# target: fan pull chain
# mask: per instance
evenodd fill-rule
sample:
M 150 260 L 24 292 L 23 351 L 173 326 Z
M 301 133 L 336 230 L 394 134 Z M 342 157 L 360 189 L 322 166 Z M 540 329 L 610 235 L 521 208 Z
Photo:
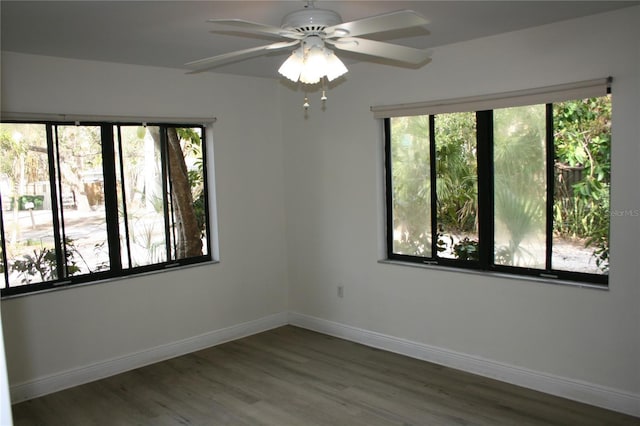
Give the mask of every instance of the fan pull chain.
M 308 110 L 310 107 L 308 96 L 305 95 L 302 107 L 303 105 L 304 110 Z M 322 91 L 321 99 L 324 109 L 324 106 L 327 100 L 326 91 L 324 88 Z
M 327 94 L 328 88 L 326 79 L 323 78 L 322 83 L 321 91 L 321 95 L 320 99 L 322 103 L 322 110 L 325 110 L 326 104 L 327 98 L 328 100 Z M 308 94 L 305 90 L 304 102 L 303 100 L 303 105 L 302 105 L 305 111 L 306 111 L 310 108 L 309 97 L 308 99 Z
M 322 93 L 321 100 L 324 106 L 327 100 L 326 92 L 327 88 L 327 80 L 326 75 L 322 80 Z

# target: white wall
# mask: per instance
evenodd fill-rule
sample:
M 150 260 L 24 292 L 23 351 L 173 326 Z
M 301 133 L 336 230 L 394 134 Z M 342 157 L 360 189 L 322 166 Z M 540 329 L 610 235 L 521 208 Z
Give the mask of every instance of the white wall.
M 606 14 L 437 48 L 432 63 L 417 71 L 364 64 L 352 65 L 345 81 L 330 91 L 325 112 L 318 109 L 318 96 L 311 96 L 312 105 L 306 120 L 301 112 L 302 94 L 283 89 L 283 105 L 285 153 L 285 196 L 288 216 L 287 231 L 290 296 L 290 310 L 314 318 L 391 336 L 545 375 L 619 391 L 632 402 L 640 400 L 640 281 L 638 255 L 640 251 L 640 217 L 612 217 L 610 291 L 605 291 L 376 263 L 384 257 L 382 124 L 372 118 L 369 106 L 443 99 L 496 93 L 610 76 L 614 77 L 613 89 L 612 208 L 618 210 L 639 209 L 640 71 L 640 8 L 636 7 Z M 337 298 L 336 285 L 344 284 L 344 299 Z
M 10 382 L 13 387 L 35 382 L 185 340 L 228 327 L 287 311 L 287 294 L 281 122 L 278 105 L 279 87 L 274 80 L 209 74 L 185 75 L 185 71 L 61 59 L 7 53 L 2 56 L 2 111 L 177 117 L 218 117 L 214 127 L 215 165 L 219 226 L 220 263 L 163 273 L 1 301 Z

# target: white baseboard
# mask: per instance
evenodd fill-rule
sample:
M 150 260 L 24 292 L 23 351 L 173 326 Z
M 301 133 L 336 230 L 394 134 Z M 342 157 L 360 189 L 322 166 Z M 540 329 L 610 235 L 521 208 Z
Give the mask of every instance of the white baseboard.
M 203 334 L 123 356 L 76 368 L 26 382 L 12 385 L 10 389 L 11 401 L 15 403 L 83 384 L 182 355 L 285 325 L 287 324 L 288 318 L 286 311 L 255 320 L 208 332 Z
M 289 324 L 319 332 L 362 344 L 476 374 L 531 389 L 600 407 L 635 416 L 640 417 L 640 394 L 635 394 L 585 382 L 531 370 L 470 355 L 399 338 L 319 318 L 293 312 L 289 312 L 288 320 Z
M 272 315 L 134 353 L 13 385 L 10 390 L 12 403 L 27 400 L 141 367 L 288 324 L 316 331 L 362 344 L 491 378 L 554 395 L 640 417 L 640 395 L 563 377 L 548 374 L 424 344 L 294 312 L 283 312 Z

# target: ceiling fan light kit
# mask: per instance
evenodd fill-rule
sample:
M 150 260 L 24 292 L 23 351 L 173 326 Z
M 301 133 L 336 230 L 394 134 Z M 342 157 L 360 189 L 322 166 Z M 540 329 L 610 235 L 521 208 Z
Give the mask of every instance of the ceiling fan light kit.
M 323 91 L 322 100 L 326 101 L 326 82 L 335 80 L 349 71 L 347 67 L 326 44 L 337 49 L 414 65 L 424 64 L 428 62 L 428 52 L 424 50 L 358 37 L 363 35 L 423 26 L 429 23 L 425 18 L 411 10 L 402 10 L 343 23 L 340 15 L 331 10 L 313 8 L 311 2 L 305 9 L 294 11 L 285 16 L 280 27 L 272 26 L 239 19 L 211 19 L 207 21 L 221 27 L 210 32 L 229 31 L 230 28 L 250 33 L 281 37 L 290 40 L 223 54 L 187 63 L 193 74 L 235 61 L 261 55 L 273 51 L 285 49 L 298 45 L 278 69 L 279 74 L 292 81 L 310 85 L 321 83 Z M 309 99 L 305 98 L 305 110 Z
M 348 70 L 344 64 L 334 53 L 331 49 L 326 48 L 321 38 L 317 36 L 307 36 L 302 42 L 301 46 L 293 51 L 291 55 L 281 66 L 278 70 L 279 73 L 293 82 L 299 81 L 306 84 L 314 84 L 319 83 L 322 78 L 332 81 L 345 74 Z

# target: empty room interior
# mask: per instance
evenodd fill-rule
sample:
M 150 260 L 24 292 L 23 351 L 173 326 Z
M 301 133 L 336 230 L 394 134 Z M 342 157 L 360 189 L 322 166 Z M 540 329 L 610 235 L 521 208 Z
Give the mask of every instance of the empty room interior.
M 26 424 L 640 424 L 640 1 L 319 1 L 1 1 L 1 63 L 0 194 L 2 201 L 0 424 Z M 134 378 L 153 378 L 144 392 Z M 169 409 L 175 396 L 193 401 Z

